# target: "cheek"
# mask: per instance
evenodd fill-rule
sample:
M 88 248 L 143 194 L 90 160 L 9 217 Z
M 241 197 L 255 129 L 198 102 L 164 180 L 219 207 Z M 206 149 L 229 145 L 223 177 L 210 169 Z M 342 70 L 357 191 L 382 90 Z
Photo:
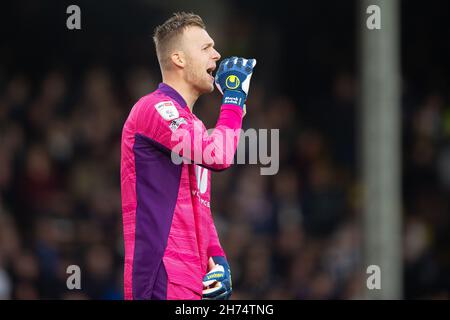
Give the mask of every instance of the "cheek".
M 192 76 L 196 75 L 198 72 L 198 59 L 194 59 L 190 58 L 187 61 L 187 67 L 188 73 Z
M 202 77 L 201 69 L 196 65 L 191 65 L 191 67 L 189 71 L 190 76 L 192 80 L 197 81 L 201 79 Z
M 196 68 L 193 61 L 189 61 L 191 62 L 187 63 L 185 70 L 186 75 L 188 79 L 188 80 L 192 81 L 195 80 L 196 76 Z
M 194 77 L 199 80 L 204 78 L 205 77 L 205 73 L 204 66 L 200 63 L 196 63 L 198 64 L 193 65 L 193 70 L 191 70 Z
M 193 58 L 189 57 L 187 61 L 188 61 L 186 69 L 187 76 L 190 82 L 194 82 L 203 81 L 207 76 L 206 71 L 207 61 L 206 59 L 206 63 L 203 58 L 199 53 L 195 58 Z

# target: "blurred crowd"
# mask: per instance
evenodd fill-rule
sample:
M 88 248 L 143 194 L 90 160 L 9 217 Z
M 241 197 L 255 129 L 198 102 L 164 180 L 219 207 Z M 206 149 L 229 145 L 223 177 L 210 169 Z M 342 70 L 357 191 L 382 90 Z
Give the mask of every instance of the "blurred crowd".
M 154 90 L 158 83 L 159 73 L 144 67 L 132 69 L 122 77 L 115 77 L 107 68 L 93 67 L 86 71 L 81 82 L 76 85 L 63 70 L 52 70 L 33 83 L 25 74 L 16 74 L 6 82 L 0 96 L 0 299 L 122 299 L 123 251 L 120 189 L 120 140 L 122 126 L 131 107 L 138 98 Z M 231 264 L 235 299 L 361 299 L 366 274 L 362 265 L 361 192 L 357 169 L 357 137 L 355 101 L 357 90 L 353 75 L 341 72 L 335 75 L 330 92 L 299 106 L 287 95 L 269 93 L 257 80 L 252 87 L 243 128 L 280 129 L 280 171 L 274 176 L 260 176 L 260 165 L 236 165 L 224 172 L 213 174 L 212 209 L 222 244 Z M 449 255 L 450 243 L 447 193 L 450 187 L 450 108 L 440 93 L 431 93 L 424 98 L 404 102 L 404 228 L 405 296 L 409 298 L 449 298 Z M 200 98 L 193 110 L 209 127 L 213 127 L 219 111 L 220 95 L 216 92 Z M 81 290 L 68 290 L 66 285 L 68 265 L 78 265 L 81 269 Z
M 1 192 L 0 262 L 3 272 L 1 286 L 6 297 L 31 299 L 42 298 L 116 298 L 122 295 L 120 266 L 122 257 L 121 228 L 121 201 L 118 180 L 120 169 L 120 136 L 126 110 L 114 93 L 112 80 L 105 71 L 94 69 L 88 72 L 79 93 L 71 91 L 72 87 L 65 74 L 59 71 L 50 71 L 39 83 L 34 84 L 24 75 L 14 76 L 7 84 L 1 98 L 0 188 Z M 66 285 L 67 274 L 66 270 L 69 265 L 79 265 L 82 271 L 82 290 L 77 293 L 68 291 Z

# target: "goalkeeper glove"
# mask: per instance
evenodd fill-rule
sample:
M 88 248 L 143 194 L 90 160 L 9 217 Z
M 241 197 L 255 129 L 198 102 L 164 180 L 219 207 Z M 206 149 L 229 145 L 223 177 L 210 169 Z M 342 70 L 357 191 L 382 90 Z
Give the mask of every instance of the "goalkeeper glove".
M 219 68 L 215 76 L 215 83 L 218 89 L 223 95 L 222 104 L 231 104 L 238 105 L 243 109 L 248 94 L 250 81 L 256 61 L 255 59 L 247 59 L 235 57 L 225 58 L 220 64 Z
M 230 298 L 232 291 L 232 284 L 230 268 L 228 263 L 225 257 L 219 256 L 211 257 L 216 265 L 204 276 L 203 281 L 203 285 L 205 289 L 203 291 L 203 300 L 227 300 Z

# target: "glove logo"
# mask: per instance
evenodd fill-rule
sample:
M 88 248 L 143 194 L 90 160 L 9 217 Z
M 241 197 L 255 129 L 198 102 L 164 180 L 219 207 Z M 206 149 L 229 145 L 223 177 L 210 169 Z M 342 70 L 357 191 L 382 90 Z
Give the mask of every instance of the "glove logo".
M 231 75 L 227 77 L 225 83 L 227 88 L 230 89 L 235 89 L 239 87 L 240 83 L 240 81 L 238 77 L 234 75 Z

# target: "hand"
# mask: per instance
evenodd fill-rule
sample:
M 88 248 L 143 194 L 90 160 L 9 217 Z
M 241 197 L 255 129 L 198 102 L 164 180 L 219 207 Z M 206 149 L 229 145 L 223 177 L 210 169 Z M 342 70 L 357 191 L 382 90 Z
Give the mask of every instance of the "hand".
M 227 261 L 225 257 L 217 256 L 211 258 L 215 264 L 213 268 L 204 276 L 203 281 L 204 290 L 203 291 L 203 300 L 227 300 L 230 298 L 232 291 L 232 284 L 230 268 Z
M 220 64 L 219 68 L 215 76 L 215 83 L 218 89 L 223 95 L 222 104 L 232 104 L 239 105 L 242 109 L 248 96 L 250 82 L 254 67 L 256 64 L 256 59 L 247 59 L 235 57 L 225 58 Z

